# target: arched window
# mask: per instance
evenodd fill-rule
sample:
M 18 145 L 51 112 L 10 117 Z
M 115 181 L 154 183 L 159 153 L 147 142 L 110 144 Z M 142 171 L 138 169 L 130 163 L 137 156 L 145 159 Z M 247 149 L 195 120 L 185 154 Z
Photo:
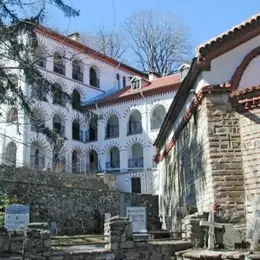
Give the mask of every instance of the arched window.
M 140 111 L 136 110 L 134 110 L 131 114 L 129 118 L 128 127 L 127 126 L 128 134 L 129 135 L 139 134 L 142 133 L 142 117 Z
M 77 60 L 73 60 L 72 63 L 72 78 L 78 81 L 84 82 L 83 81 L 83 70 L 82 68 L 83 66 L 81 62 Z
M 65 172 L 65 159 L 64 155 L 61 155 L 60 152 L 60 148 L 59 150 L 56 146 L 56 149 L 55 147 L 53 151 L 52 166 L 54 171 L 59 172 Z
M 80 122 L 79 124 L 78 120 L 73 120 L 72 127 L 72 139 L 75 140 L 80 140 Z
M 46 63 L 47 59 L 46 57 L 47 51 L 43 48 L 44 47 L 40 45 L 36 48 L 35 52 L 34 59 L 35 64 L 43 68 L 46 68 Z
M 78 153 L 75 149 L 72 153 L 72 173 L 76 173 L 80 172 L 80 162 L 79 158 Z
M 57 134 L 61 136 L 61 137 L 65 137 L 65 120 L 62 120 L 61 116 L 57 115 L 54 115 L 53 120 L 53 128 Z
M 18 121 L 18 109 L 14 107 L 12 107 L 7 113 L 7 118 L 6 122 L 9 123 L 13 123 Z
M 135 143 L 130 147 L 128 149 L 128 167 L 131 168 L 143 168 L 143 148 L 141 144 L 139 143 Z
M 79 110 L 81 107 L 81 100 L 80 93 L 75 89 L 74 88 L 72 95 L 72 108 L 76 110 Z
M 107 122 L 106 131 L 106 138 L 115 138 L 119 136 L 119 121 L 117 116 L 116 115 L 112 115 Z
M 120 167 L 120 152 L 118 148 L 118 147 L 113 146 L 115 147 L 113 147 L 111 148 L 108 153 L 107 156 L 106 168 L 119 169 Z
M 33 115 L 31 119 L 31 131 L 33 132 L 37 132 L 44 128 L 45 126 L 45 118 L 42 112 L 38 109 L 33 109 L 32 111 Z
M 126 77 L 124 75 L 122 79 L 123 88 L 127 87 L 126 86 Z
M 64 75 L 65 75 L 66 71 L 65 60 L 62 56 L 62 55 L 57 52 L 55 52 L 53 60 L 53 71 L 59 74 Z
M 117 84 L 117 88 L 120 89 L 121 87 L 120 74 L 118 73 L 116 74 Z
M 30 151 L 31 167 L 34 168 L 39 169 L 43 169 L 45 166 L 45 152 L 42 146 L 37 142 L 33 142 L 31 145 Z
M 60 105 L 60 106 L 64 106 L 66 105 L 66 101 L 65 94 L 62 90 L 62 88 L 59 84 L 55 83 L 52 87 L 53 100 L 53 104 Z
M 87 172 L 94 173 L 98 172 L 98 155 L 96 151 L 95 150 L 91 150 L 89 153 L 89 165 L 87 167 Z
M 7 146 L 6 151 L 6 157 L 5 159 L 6 165 L 12 166 L 16 166 L 16 158 L 17 148 L 15 143 L 14 142 L 10 142 Z
M 161 126 L 164 120 L 166 114 L 166 110 L 164 106 L 163 105 L 159 105 L 152 111 L 151 120 L 151 130 L 160 129 Z
M 98 88 L 100 87 L 99 80 L 96 70 L 92 67 L 91 66 L 89 73 L 89 83 L 90 85 Z
M 97 119 L 92 119 L 89 125 L 89 136 L 87 137 L 87 141 L 91 142 L 93 141 L 97 141 L 98 139 L 98 126 Z
M 46 89 L 41 85 L 39 85 L 33 84 L 31 87 L 31 97 L 38 100 L 45 101 L 47 102 L 47 94 L 48 90 Z

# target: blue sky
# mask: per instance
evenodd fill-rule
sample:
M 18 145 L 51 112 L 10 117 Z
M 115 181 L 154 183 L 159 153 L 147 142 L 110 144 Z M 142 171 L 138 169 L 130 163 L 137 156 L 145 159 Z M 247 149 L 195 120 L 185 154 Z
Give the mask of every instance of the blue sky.
M 260 0 L 249 0 L 245 1 L 239 0 L 219 0 L 215 1 L 203 0 L 191 0 L 187 1 L 177 0 L 94 0 L 68 0 L 65 2 L 82 11 L 80 17 L 69 19 L 64 17 L 62 13 L 56 10 L 52 10 L 49 14 L 49 23 L 54 26 L 60 28 L 64 32 L 82 31 L 91 32 L 95 30 L 100 24 L 104 23 L 108 27 L 112 28 L 114 23 L 118 26 L 135 11 L 142 9 L 158 9 L 164 11 L 171 11 L 175 16 L 179 17 L 186 23 L 190 30 L 192 44 L 196 46 L 221 33 L 260 11 Z

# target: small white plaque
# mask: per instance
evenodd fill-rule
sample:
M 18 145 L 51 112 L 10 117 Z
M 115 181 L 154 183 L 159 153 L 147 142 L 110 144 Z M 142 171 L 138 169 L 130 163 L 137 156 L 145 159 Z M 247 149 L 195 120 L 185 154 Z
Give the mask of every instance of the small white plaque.
M 14 204 L 7 206 L 5 210 L 5 227 L 7 230 L 8 231 L 24 231 L 25 225 L 27 225 L 29 222 L 29 217 L 30 219 L 29 212 L 29 207 L 24 205 L 18 204 Z
M 136 206 L 132 206 L 134 207 L 127 207 L 126 210 L 126 215 L 132 222 L 133 233 L 147 233 L 147 220 L 146 211 L 146 207 Z

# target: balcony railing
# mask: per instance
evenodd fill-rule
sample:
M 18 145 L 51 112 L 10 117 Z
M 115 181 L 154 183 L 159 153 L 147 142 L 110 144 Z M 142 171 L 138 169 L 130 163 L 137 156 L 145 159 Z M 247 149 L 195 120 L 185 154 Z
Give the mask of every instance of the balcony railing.
M 73 71 L 72 74 L 72 78 L 75 80 L 83 82 L 83 73 L 78 71 Z
M 165 117 L 154 118 L 156 117 L 152 118 L 151 119 L 151 130 L 161 129 L 160 128 L 163 122 L 164 118 Z
M 63 64 L 57 63 L 55 64 L 54 62 L 54 72 L 59 73 L 57 74 L 65 75 L 65 65 Z
M 142 122 L 138 121 L 131 121 L 133 122 L 129 122 L 127 128 L 127 134 L 130 135 L 138 134 L 142 133 Z
M 106 127 L 105 138 L 114 138 L 119 137 L 119 126 L 117 125 L 110 125 Z
M 120 161 L 114 161 L 112 162 L 106 162 L 106 168 L 109 169 L 116 169 L 120 168 Z
M 143 157 L 138 157 L 140 158 L 136 158 L 128 159 L 128 168 L 143 168 Z

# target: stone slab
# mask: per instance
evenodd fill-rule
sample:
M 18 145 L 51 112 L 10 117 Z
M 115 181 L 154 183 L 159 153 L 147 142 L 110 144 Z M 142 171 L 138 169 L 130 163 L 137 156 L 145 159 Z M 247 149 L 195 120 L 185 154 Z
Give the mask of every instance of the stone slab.
M 223 244 L 225 248 L 230 250 L 235 249 L 235 244 L 241 244 L 242 242 L 242 234 L 238 230 L 234 229 L 233 225 L 224 225 L 224 231 L 225 229 L 223 236 Z

